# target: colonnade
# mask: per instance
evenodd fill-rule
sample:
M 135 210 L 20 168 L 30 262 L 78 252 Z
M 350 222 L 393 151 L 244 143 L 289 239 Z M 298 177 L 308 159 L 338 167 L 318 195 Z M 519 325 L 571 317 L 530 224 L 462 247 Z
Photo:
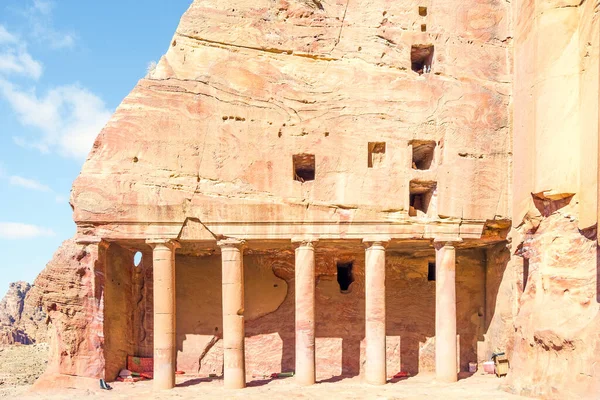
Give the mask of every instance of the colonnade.
M 173 240 L 147 241 L 153 247 L 154 285 L 154 389 L 159 390 L 175 387 L 176 354 L 175 253 L 178 243 Z M 222 277 L 224 384 L 228 389 L 240 389 L 246 386 L 244 337 L 244 295 L 243 240 L 226 239 L 218 242 L 222 259 Z M 365 381 L 376 386 L 387 382 L 386 360 L 386 334 L 385 273 L 386 241 L 374 240 L 363 240 L 366 249 L 365 260 L 365 334 L 366 354 Z M 315 351 L 315 240 L 292 240 L 295 245 L 295 381 L 301 385 L 310 385 L 316 382 Z M 436 377 L 438 381 L 453 382 L 457 380 L 456 303 L 455 284 L 455 249 L 452 242 L 436 241 L 436 310 L 435 321 Z

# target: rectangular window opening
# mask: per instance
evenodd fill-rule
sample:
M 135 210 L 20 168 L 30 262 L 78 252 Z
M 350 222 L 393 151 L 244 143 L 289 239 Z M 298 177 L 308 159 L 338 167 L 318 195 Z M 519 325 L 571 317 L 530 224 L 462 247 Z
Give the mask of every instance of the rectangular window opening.
M 386 143 L 384 142 L 368 142 L 368 168 L 375 168 L 383 166 L 385 161 Z
M 353 262 L 337 262 L 337 281 L 339 285 L 341 293 L 350 293 L 350 285 L 354 282 L 353 267 Z
M 293 156 L 294 180 L 301 182 L 311 181 L 315 179 L 315 154 L 298 154 Z
M 420 75 L 426 73 L 430 73 L 433 59 L 434 50 L 434 46 L 431 44 L 416 44 L 411 46 L 411 69 L 416 72 Z
M 428 262 L 428 281 L 435 281 L 436 279 L 436 263 L 434 262 Z
M 427 7 L 421 6 L 419 6 L 418 9 L 419 15 L 423 17 L 427 16 Z
M 426 170 L 430 169 L 433 162 L 434 156 L 434 152 L 436 145 L 436 141 L 423 141 L 415 140 L 408 143 L 412 145 L 412 168 L 418 170 Z
M 428 213 L 429 207 L 437 185 L 437 182 L 431 181 L 411 180 L 409 189 L 410 195 L 409 202 L 410 200 L 409 212 L 409 216 L 416 217 L 426 216 Z
M 427 27 L 426 24 L 421 24 L 421 32 L 425 32 L 427 31 Z

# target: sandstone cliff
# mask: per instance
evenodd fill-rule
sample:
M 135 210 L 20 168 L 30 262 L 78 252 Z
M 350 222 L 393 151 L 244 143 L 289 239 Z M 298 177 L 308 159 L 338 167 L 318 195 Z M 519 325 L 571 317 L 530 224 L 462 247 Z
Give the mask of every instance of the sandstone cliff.
M 36 342 L 45 341 L 45 313 L 40 305 L 26 300 L 32 290 L 32 286 L 28 282 L 18 281 L 10 284 L 8 292 L 0 302 L 0 344 L 13 344 L 17 343 L 26 344 L 30 344 Z
M 599 81 L 600 1 L 560 0 L 544 1 L 521 0 L 514 2 L 515 28 L 514 56 L 515 60 L 514 82 L 513 167 L 512 204 L 513 222 L 511 259 L 504 279 L 516 283 L 516 289 L 498 299 L 511 305 L 504 325 L 513 328 L 508 348 L 511 354 L 511 367 L 508 389 L 527 395 L 556 399 L 598 399 L 600 395 L 600 261 L 597 238 L 598 154 L 600 85 Z
M 94 274 L 94 263 L 89 261 L 93 258 L 85 246 L 77 244 L 71 239 L 64 242 L 44 269 L 36 279 L 33 287 L 26 299 L 25 307 L 39 304 L 47 314 L 48 334 L 50 345 L 48 373 L 57 372 L 68 375 L 90 376 L 101 373 L 94 370 L 103 367 L 102 354 L 102 326 L 101 313 L 97 312 L 100 305 L 95 301 L 96 295 L 95 290 L 100 288 L 95 287 L 92 281 Z M 84 363 L 79 361 L 85 359 Z

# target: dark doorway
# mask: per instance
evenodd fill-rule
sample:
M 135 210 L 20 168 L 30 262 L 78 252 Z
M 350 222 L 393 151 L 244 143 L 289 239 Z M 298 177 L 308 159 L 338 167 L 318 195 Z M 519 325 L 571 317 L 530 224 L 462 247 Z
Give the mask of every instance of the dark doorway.
M 353 267 L 353 262 L 337 262 L 337 281 L 340 287 L 341 293 L 349 293 L 349 289 L 350 285 L 354 282 Z
M 436 263 L 434 262 L 429 262 L 428 265 L 428 281 L 435 281 L 436 279 Z

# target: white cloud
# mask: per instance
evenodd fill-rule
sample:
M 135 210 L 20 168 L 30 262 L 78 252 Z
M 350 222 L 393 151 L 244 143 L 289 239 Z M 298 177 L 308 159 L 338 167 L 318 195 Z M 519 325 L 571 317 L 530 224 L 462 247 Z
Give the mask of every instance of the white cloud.
M 0 239 L 31 239 L 41 237 L 48 237 L 55 236 L 55 233 L 51 229 L 34 225 L 21 223 L 9 222 L 0 222 Z
M 32 5 L 24 12 L 29 20 L 31 27 L 30 34 L 34 39 L 47 45 L 54 49 L 70 48 L 75 45 L 75 34 L 63 32 L 55 29 L 53 25 L 52 12 L 55 5 L 54 1 L 44 0 L 33 0 Z
M 34 179 L 26 178 L 21 176 L 15 175 L 8 176 L 0 164 L 0 179 L 4 179 L 6 178 L 9 184 L 15 186 L 34 191 L 46 193 L 53 196 L 56 203 L 64 203 L 68 201 L 68 197 L 62 195 L 57 193 L 50 187 Z
M 42 133 L 40 138 L 28 139 L 21 137 L 14 138 L 15 143 L 23 146 L 36 148 L 43 152 L 56 150 L 63 156 L 75 158 L 84 158 L 90 150 L 96 136 L 109 119 L 112 113 L 100 98 L 86 89 L 76 85 L 60 86 L 49 91 L 42 97 L 38 96 L 34 90 L 24 91 L 8 82 L 0 80 L 0 92 L 9 103 L 23 125 L 36 128 Z
M 22 177 L 18 176 L 9 176 L 9 183 L 12 185 L 17 186 L 36 191 L 45 192 L 52 192 L 51 188 L 35 180 Z
M 0 73 L 23 75 L 38 80 L 42 74 L 42 64 L 38 61 L 34 60 L 27 50 L 25 46 L 20 46 L 17 48 L 13 47 L 0 50 Z
M 28 43 L 7 30 L 4 26 L 0 25 L 0 96 L 9 104 L 20 123 L 24 126 L 33 128 L 38 133 L 28 137 L 20 136 L 13 137 L 13 141 L 22 147 L 33 148 L 45 153 L 56 152 L 63 156 L 73 158 L 84 158 L 91 148 L 95 138 L 112 114 L 100 97 L 77 84 L 59 86 L 40 94 L 34 86 L 27 87 L 24 83 L 17 84 L 12 78 L 16 75 L 38 81 L 42 75 L 43 65 L 28 52 Z M 29 21 L 27 38 L 42 39 L 45 45 L 56 48 L 71 47 L 75 42 L 75 35 L 57 32 L 52 25 L 52 13 L 55 3 L 49 0 L 32 0 L 24 11 L 24 15 Z
M 9 32 L 7 30 L 3 25 L 0 25 L 0 44 L 10 43 L 14 43 L 17 42 L 17 37 Z

